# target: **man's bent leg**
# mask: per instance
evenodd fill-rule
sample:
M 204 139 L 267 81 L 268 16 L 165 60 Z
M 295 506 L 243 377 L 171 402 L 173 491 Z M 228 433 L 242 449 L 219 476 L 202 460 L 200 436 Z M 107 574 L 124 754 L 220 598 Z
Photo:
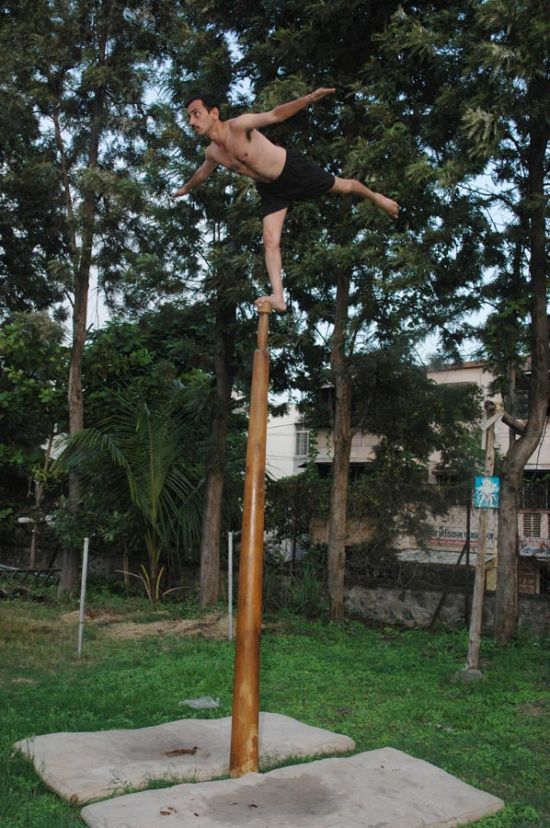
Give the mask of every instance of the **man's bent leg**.
M 282 274 L 282 262 L 280 245 L 283 227 L 287 212 L 287 208 L 266 215 L 263 220 L 263 241 L 266 266 L 272 290 L 272 295 L 259 297 L 256 301 L 256 306 L 261 306 L 264 302 L 268 302 L 274 310 L 283 311 L 287 308 L 283 295 Z
M 393 218 L 397 220 L 399 213 L 399 205 L 394 201 L 379 193 L 372 191 L 356 179 L 346 179 L 336 177 L 330 192 L 334 192 L 342 194 L 355 194 L 362 198 L 367 199 L 384 211 Z

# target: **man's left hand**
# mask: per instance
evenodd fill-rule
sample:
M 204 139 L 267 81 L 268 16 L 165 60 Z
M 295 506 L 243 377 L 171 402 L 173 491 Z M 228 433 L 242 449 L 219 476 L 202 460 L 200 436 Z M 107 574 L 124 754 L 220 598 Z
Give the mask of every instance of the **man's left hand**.
M 327 95 L 335 93 L 336 89 L 334 88 L 319 88 L 312 92 L 310 96 L 312 103 L 319 100 Z

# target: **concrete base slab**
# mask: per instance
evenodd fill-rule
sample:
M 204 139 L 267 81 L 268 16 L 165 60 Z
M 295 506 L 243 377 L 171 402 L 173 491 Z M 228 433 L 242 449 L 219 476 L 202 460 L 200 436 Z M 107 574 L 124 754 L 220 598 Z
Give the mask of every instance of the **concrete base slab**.
M 87 806 L 81 816 L 91 828 L 225 828 L 384 828 L 448 828 L 473 822 L 500 810 L 505 804 L 499 799 L 470 786 L 432 765 L 391 748 L 384 748 L 348 758 L 326 759 L 279 769 L 263 774 L 251 774 L 235 780 L 231 779 L 143 792 Z
M 46 784 L 71 803 L 83 803 L 149 786 L 151 780 L 166 779 L 176 782 L 209 780 L 229 774 L 231 716 L 220 719 L 185 719 L 143 729 L 94 732 L 57 733 L 39 736 L 17 742 L 15 748 L 32 759 L 36 770 Z M 356 748 L 351 738 L 307 725 L 287 716 L 271 713 L 260 713 L 259 734 L 260 766 L 264 767 L 291 759 L 351 752 Z

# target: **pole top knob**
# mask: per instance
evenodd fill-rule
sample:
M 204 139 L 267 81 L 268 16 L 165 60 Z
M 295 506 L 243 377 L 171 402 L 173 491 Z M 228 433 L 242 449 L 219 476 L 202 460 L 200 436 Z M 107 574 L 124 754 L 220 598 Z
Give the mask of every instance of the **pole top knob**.
M 268 300 L 264 300 L 261 304 L 256 306 L 259 314 L 270 314 L 273 310 L 271 305 L 269 301 Z

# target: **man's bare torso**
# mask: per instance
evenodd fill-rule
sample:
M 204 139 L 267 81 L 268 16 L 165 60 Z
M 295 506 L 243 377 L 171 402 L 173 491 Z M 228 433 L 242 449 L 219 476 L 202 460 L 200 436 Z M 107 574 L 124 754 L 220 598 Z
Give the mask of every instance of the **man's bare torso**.
M 286 158 L 286 150 L 274 144 L 256 129 L 245 129 L 239 126 L 239 117 L 224 122 L 225 129 L 223 137 L 212 142 L 206 149 L 206 158 L 220 165 L 258 181 L 267 182 L 273 181 L 279 177 L 282 172 Z

